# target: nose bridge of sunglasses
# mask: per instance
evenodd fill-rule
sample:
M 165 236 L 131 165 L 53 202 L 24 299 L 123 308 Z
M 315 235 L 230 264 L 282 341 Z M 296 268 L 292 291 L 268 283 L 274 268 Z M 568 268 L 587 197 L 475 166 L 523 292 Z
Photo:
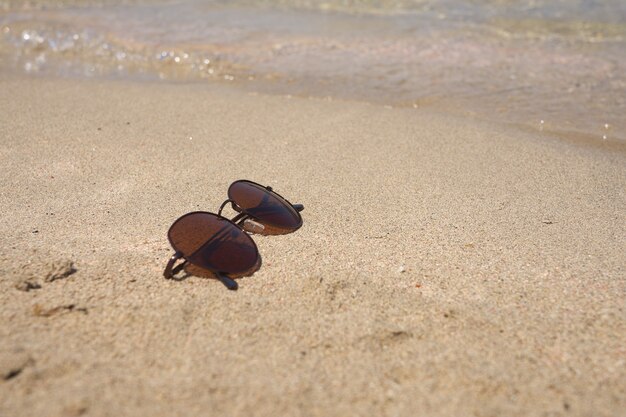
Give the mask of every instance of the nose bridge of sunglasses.
M 226 199 L 220 206 L 218 212 L 218 214 L 220 217 L 223 210 L 228 203 L 231 203 L 231 206 L 236 212 L 241 213 L 245 211 L 232 199 Z
M 221 205 L 218 212 L 220 216 L 223 210 L 228 203 L 231 203 L 232 207 L 238 214 L 230 220 L 239 226 L 246 231 L 252 233 L 261 233 L 265 230 L 265 226 L 249 217 L 249 214 L 242 208 L 232 199 L 226 199 Z

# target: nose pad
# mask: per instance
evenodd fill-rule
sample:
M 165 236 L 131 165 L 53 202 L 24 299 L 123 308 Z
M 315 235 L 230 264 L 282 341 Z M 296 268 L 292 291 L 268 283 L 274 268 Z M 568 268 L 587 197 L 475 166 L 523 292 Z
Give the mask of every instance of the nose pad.
M 264 225 L 253 220 L 249 218 L 247 218 L 246 220 L 245 218 L 243 225 L 243 229 L 247 232 L 251 233 L 258 234 L 262 233 L 265 229 Z

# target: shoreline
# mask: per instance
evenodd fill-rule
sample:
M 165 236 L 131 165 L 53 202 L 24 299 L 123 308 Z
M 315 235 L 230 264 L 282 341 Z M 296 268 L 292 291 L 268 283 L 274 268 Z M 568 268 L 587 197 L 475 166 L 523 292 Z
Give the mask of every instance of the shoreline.
M 416 109 L 388 108 L 357 102 L 252 94 L 224 85 L 203 86 L 119 81 L 0 77 L 0 205 L 5 221 L 0 223 L 0 374 L 0 415 L 169 415 L 176 414 L 333 416 L 346 414 L 411 416 L 510 415 L 618 416 L 626 406 L 626 322 L 624 318 L 625 260 L 626 153 L 609 148 L 577 145 L 503 125 Z M 179 281 L 164 280 L 161 274 L 171 252 L 165 233 L 174 220 L 188 211 L 217 211 L 231 182 L 243 178 L 269 185 L 290 201 L 305 205 L 303 228 L 288 236 L 254 237 L 263 265 L 253 276 L 238 280 L 239 291 L 227 291 L 219 281 L 194 277 Z
M 289 92 L 281 88 L 269 87 L 270 82 L 263 82 L 259 84 L 251 84 L 245 81 L 226 82 L 218 81 L 204 81 L 161 80 L 132 76 L 128 78 L 115 77 L 84 77 L 37 74 L 24 74 L 13 69 L 1 68 L 1 76 L 8 80 L 32 80 L 52 81 L 56 80 L 68 82 L 118 83 L 125 84 L 179 86 L 184 88 L 215 89 L 219 91 L 232 89 L 246 95 L 272 96 L 281 98 L 305 100 L 318 100 L 322 102 L 335 102 L 377 107 L 386 110 L 395 109 L 409 112 L 414 111 L 462 120 L 472 123 L 484 124 L 494 126 L 502 126 L 506 129 L 514 129 L 534 137 L 540 137 L 548 142 L 554 140 L 590 148 L 622 153 L 626 152 L 626 137 L 615 136 L 609 133 L 607 139 L 602 139 L 599 133 L 592 133 L 588 131 L 563 129 L 552 125 L 534 127 L 530 124 L 507 120 L 498 120 L 482 115 L 473 114 L 457 106 L 447 107 L 423 105 L 416 107 L 406 104 L 391 104 L 355 98 L 347 98 L 339 96 L 319 96 Z

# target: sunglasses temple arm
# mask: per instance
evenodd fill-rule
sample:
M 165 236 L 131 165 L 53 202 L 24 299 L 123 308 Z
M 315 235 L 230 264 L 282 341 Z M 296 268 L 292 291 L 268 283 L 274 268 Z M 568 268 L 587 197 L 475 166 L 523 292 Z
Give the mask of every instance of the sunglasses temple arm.
M 223 274 L 216 272 L 215 273 L 215 274 L 220 281 L 225 285 L 228 290 L 232 290 L 234 291 L 238 289 L 238 285 L 236 281 Z
M 174 264 L 182 257 L 182 253 L 176 252 L 170 259 L 167 264 L 163 274 L 165 278 L 170 279 L 186 264 L 186 260 L 181 264 L 174 268 Z M 214 273 L 220 281 L 230 290 L 238 290 L 238 284 L 234 280 L 223 274 L 216 272 Z
M 292 204 L 293 207 L 296 211 L 300 212 L 304 210 L 304 205 L 302 204 Z
M 176 261 L 182 257 L 182 253 L 178 252 L 176 252 L 170 259 L 167 264 L 163 273 L 164 277 L 168 279 L 172 278 L 173 274 L 173 268 Z

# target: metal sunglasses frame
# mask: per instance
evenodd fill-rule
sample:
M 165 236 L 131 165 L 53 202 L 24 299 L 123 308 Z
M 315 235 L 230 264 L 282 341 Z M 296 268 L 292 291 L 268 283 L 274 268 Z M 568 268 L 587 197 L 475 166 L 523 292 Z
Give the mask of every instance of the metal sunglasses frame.
M 217 214 L 208 212 L 204 212 L 216 216 L 223 220 L 227 221 L 244 232 L 250 234 L 254 233 L 244 230 L 244 222 L 249 219 L 261 224 L 265 223 L 253 216 L 240 206 L 232 199 L 228 197 L 220 206 Z M 176 251 L 169 260 L 164 270 L 163 275 L 166 279 L 171 279 L 186 266 L 189 262 L 180 251 Z M 300 224 L 294 231 L 302 225 L 303 221 L 299 213 L 304 210 L 303 204 L 292 204 L 285 198 L 273 190 L 271 186 L 266 186 L 247 180 L 239 180 L 232 183 L 229 189 L 234 184 L 240 182 L 245 182 L 262 189 L 269 194 L 273 194 L 276 197 L 292 207 L 300 218 Z M 202 267 L 212 272 L 229 290 L 236 290 L 238 287 L 237 283 L 225 273 L 208 268 Z M 238 213 L 234 218 L 229 219 L 221 215 L 222 211 L 229 202 L 232 208 Z M 180 219 L 188 215 L 197 212 L 190 212 L 178 218 L 173 224 Z M 174 266 L 179 259 L 184 259 L 184 261 L 175 267 Z M 217 233 L 211 236 L 207 236 L 207 241 L 213 238 Z M 258 255 L 258 249 L 253 239 L 252 241 Z

